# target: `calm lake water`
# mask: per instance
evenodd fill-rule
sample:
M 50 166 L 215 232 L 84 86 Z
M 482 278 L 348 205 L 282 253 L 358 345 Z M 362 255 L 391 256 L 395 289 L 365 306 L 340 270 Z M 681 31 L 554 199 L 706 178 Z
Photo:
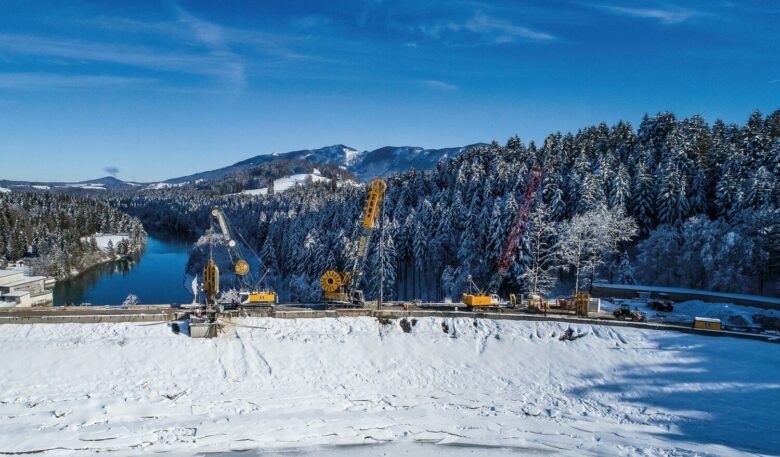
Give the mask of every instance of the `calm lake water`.
M 191 244 L 187 241 L 162 239 L 149 236 L 147 240 L 147 248 L 137 261 L 122 260 L 95 266 L 75 278 L 58 282 L 54 290 L 54 305 L 89 303 L 93 305 L 120 305 L 130 293 L 137 295 L 141 304 L 156 304 L 191 303 L 190 284 L 184 284 L 184 274 Z

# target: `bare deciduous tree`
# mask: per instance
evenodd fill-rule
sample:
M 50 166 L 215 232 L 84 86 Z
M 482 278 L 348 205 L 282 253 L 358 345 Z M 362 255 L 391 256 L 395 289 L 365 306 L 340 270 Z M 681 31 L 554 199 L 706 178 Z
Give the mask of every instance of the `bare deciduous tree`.
M 600 207 L 576 216 L 562 224 L 558 254 L 564 269 L 574 270 L 575 278 L 575 293 L 580 290 L 581 278 L 585 273 L 588 286 L 592 283 L 599 267 L 604 264 L 607 257 L 619 251 L 620 245 L 632 239 L 637 233 L 637 225 L 633 218 L 614 212 L 604 207 Z

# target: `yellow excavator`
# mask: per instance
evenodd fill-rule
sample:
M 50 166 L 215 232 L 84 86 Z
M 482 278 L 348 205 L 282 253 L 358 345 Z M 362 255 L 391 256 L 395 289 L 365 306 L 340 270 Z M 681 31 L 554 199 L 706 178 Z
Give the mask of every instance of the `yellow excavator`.
M 359 230 L 359 235 L 354 245 L 354 252 L 350 255 L 351 267 L 350 271 L 342 271 L 328 270 L 322 275 L 320 282 L 323 292 L 323 302 L 332 306 L 365 306 L 363 291 L 358 288 L 363 272 L 365 262 L 369 249 L 369 243 L 372 231 L 375 227 L 380 214 L 380 205 L 388 185 L 381 179 L 377 178 L 372 181 L 369 188 L 369 192 L 363 212 Z
M 244 258 L 233 237 L 226 217 L 222 210 L 216 207 L 211 210 L 212 216 L 216 219 L 222 233 L 225 237 L 229 257 L 233 263 L 233 270 L 239 281 L 240 287 L 238 304 L 242 306 L 262 306 L 277 303 L 278 297 L 274 291 L 268 288 L 260 290 L 252 283 L 250 276 L 250 265 Z M 204 280 L 203 287 L 207 304 L 216 304 L 216 296 L 219 291 L 219 270 L 210 252 L 210 257 L 204 270 Z M 257 281 L 258 285 L 263 280 L 264 276 Z M 244 242 L 247 248 L 251 250 L 248 244 Z

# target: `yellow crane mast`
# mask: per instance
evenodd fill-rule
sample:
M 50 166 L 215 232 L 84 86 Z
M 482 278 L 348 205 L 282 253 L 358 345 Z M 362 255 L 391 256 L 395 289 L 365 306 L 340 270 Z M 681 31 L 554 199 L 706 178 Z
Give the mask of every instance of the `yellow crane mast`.
M 351 270 L 342 272 L 331 270 L 326 271 L 321 277 L 320 282 L 323 292 L 323 302 L 332 305 L 365 306 L 363 291 L 358 288 L 363 272 L 366 257 L 369 250 L 369 243 L 372 231 L 375 227 L 380 213 L 380 204 L 388 187 L 384 180 L 377 178 L 371 182 L 368 195 L 362 216 L 359 236 L 355 244 L 354 252 L 350 257 L 352 265 Z

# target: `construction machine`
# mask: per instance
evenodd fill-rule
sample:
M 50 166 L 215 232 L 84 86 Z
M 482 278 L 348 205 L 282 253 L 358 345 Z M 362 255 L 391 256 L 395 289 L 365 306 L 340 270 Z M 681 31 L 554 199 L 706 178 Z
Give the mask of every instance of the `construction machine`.
M 543 173 L 541 168 L 536 168 L 530 172 L 530 180 L 525 189 L 522 202 L 519 207 L 497 265 L 497 270 L 492 276 L 488 285 L 485 289 L 480 289 L 470 280 L 470 291 L 462 295 L 462 302 L 469 307 L 496 307 L 502 304 L 497 294 L 506 275 L 512 266 L 515 253 L 519 244 L 531 212 L 536 203 L 542 181 Z M 472 285 L 477 291 L 471 290 Z
M 358 288 L 362 278 L 365 261 L 369 250 L 369 244 L 372 232 L 380 215 L 380 204 L 388 187 L 384 180 L 377 178 L 370 183 L 368 195 L 360 222 L 358 236 L 353 245 L 352 251 L 348 257 L 351 265 L 349 271 L 342 271 L 328 270 L 322 275 L 320 282 L 323 292 L 323 302 L 332 306 L 365 306 L 363 291 Z
M 619 308 L 615 309 L 613 312 L 614 318 L 622 320 L 629 320 L 642 322 L 646 319 L 644 314 L 635 310 L 631 310 L 630 304 L 622 303 Z
M 259 285 L 266 275 L 254 282 L 251 273 L 249 262 L 247 262 L 238 246 L 231 230 L 227 217 L 220 208 L 214 207 L 211 212 L 212 216 L 217 220 L 220 229 L 226 240 L 228 256 L 233 264 L 233 270 L 239 281 L 239 304 L 243 306 L 271 305 L 278 302 L 278 296 L 274 291 L 267 287 L 261 289 Z M 204 271 L 204 290 L 208 299 L 210 290 L 215 297 L 218 290 L 218 269 L 211 257 Z M 210 282 L 208 292 L 206 288 L 209 272 L 216 272 L 216 280 L 213 287 Z M 244 245 L 254 253 L 248 244 L 244 239 Z M 243 239 L 240 233 L 236 232 Z

